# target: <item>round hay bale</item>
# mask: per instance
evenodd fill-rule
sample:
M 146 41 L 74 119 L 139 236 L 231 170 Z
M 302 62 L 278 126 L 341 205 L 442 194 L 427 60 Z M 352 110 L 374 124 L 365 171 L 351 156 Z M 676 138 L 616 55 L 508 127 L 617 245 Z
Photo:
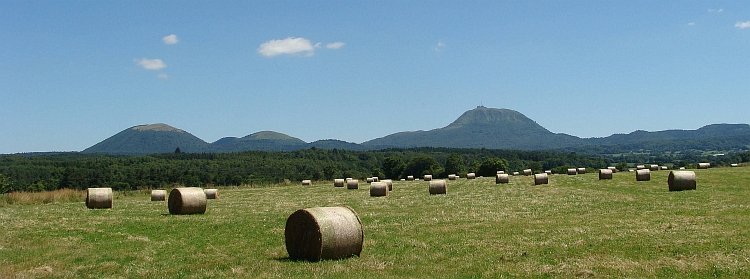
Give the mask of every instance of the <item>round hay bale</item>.
M 636 168 L 636 170 L 645 169 L 646 168 L 645 165 L 637 165 Z
M 553 174 L 552 173 L 552 171 L 550 170 L 546 170 L 543 172 L 549 175 Z
M 567 168 L 567 174 L 570 175 L 576 175 L 577 173 L 577 169 L 573 168 L 569 168 L 568 170 Z
M 698 169 L 706 169 L 710 168 L 710 163 L 699 163 L 698 165 Z
M 112 208 L 113 202 L 113 193 L 111 188 L 87 188 L 86 204 L 87 208 L 92 209 L 99 209 Z
M 666 170 L 670 169 L 666 166 L 660 166 L 660 168 L 659 166 L 660 170 Z
M 381 181 L 382 182 L 386 183 L 386 184 L 388 187 L 388 191 L 392 191 L 393 189 L 393 181 L 390 179 L 386 179 Z
M 374 182 L 370 184 L 370 196 L 388 196 L 389 191 L 387 182 Z
M 739 164 L 735 163 L 733 163 L 729 166 L 734 167 L 739 167 Z
M 206 196 L 207 199 L 218 199 L 219 197 L 219 193 L 217 189 L 205 189 L 204 192 Z
M 540 173 L 538 174 L 534 174 L 534 183 L 535 185 L 548 184 L 548 175 L 545 173 Z
M 613 166 L 609 166 L 611 167 L 606 168 L 612 171 L 612 173 L 616 173 L 617 172 L 617 168 Z
M 362 223 L 356 212 L 349 207 L 316 207 L 314 208 L 300 209 L 291 214 L 287 220 L 285 228 L 285 243 L 290 259 L 299 260 L 315 261 L 344 258 L 356 255 L 359 256 L 362 250 L 364 235 Z
M 515 176 L 517 176 L 521 173 L 517 172 L 514 172 L 512 174 Z
M 196 187 L 185 187 L 183 188 L 175 188 L 170 192 L 168 200 L 168 206 L 170 214 L 176 215 L 195 214 L 204 214 L 206 210 L 207 199 L 203 189 Z
M 584 167 L 580 167 L 582 168 L 577 168 L 577 173 L 580 174 L 585 174 L 586 172 L 586 168 Z
M 409 181 L 414 181 L 414 176 L 410 175 L 405 178 Z
M 610 169 L 600 169 L 598 173 L 599 179 L 599 180 L 603 180 L 612 179 L 613 177 L 613 171 Z
M 476 174 L 474 173 L 467 173 L 467 179 L 474 179 L 476 178 Z
M 312 181 L 310 180 L 302 180 L 301 184 L 304 186 L 310 186 L 312 185 Z
M 695 172 L 691 171 L 671 171 L 668 177 L 668 185 L 669 191 L 695 190 L 696 190 L 696 176 Z
M 446 194 L 447 192 L 447 185 L 445 180 L 431 180 L 429 184 L 429 192 L 431 195 L 438 194 Z
M 345 182 L 349 182 L 347 181 L 354 179 L 350 177 L 347 177 L 345 180 Z
M 367 178 L 366 177 L 366 182 L 369 184 L 373 182 L 375 182 L 373 178 L 371 177 Z
M 450 174 L 449 176 L 448 174 L 448 179 L 451 180 L 455 180 L 457 179 L 455 174 Z
M 658 171 L 659 169 L 659 165 L 650 165 L 649 169 L 651 170 L 649 171 Z
M 359 187 L 359 185 L 358 180 L 354 179 L 352 179 L 347 182 L 347 189 L 358 189 Z
M 378 177 L 372 177 L 374 183 L 375 182 L 379 182 L 380 181 Z
M 501 170 L 496 172 L 498 173 L 496 174 L 505 174 L 505 172 Z
M 166 201 L 166 194 L 167 196 L 166 190 L 152 190 L 151 193 L 151 201 Z
M 424 181 L 431 181 L 432 179 L 432 175 L 424 175 Z
M 502 173 L 504 174 L 496 174 L 496 184 L 505 184 L 509 183 L 509 176 L 510 175 Z
M 529 176 L 532 175 L 532 170 L 530 169 L 524 169 L 523 171 L 523 175 L 525 176 Z
M 684 170 L 687 168 L 683 167 L 680 167 L 679 170 Z
M 650 171 L 651 170 L 643 168 L 645 169 L 636 170 L 636 180 L 639 181 L 650 181 Z
M 334 179 L 334 187 L 344 187 L 345 183 L 346 180 L 344 179 Z

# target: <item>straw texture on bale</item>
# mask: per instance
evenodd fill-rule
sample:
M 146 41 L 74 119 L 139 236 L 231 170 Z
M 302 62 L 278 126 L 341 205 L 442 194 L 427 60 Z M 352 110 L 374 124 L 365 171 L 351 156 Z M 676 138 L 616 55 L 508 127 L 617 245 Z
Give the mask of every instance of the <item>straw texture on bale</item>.
M 691 171 L 671 171 L 668 177 L 668 187 L 669 191 L 696 190 L 696 176 L 695 172 Z
M 405 178 L 409 181 L 414 181 L 414 176 L 410 175 Z
M 501 170 L 496 172 L 498 173 L 496 174 L 504 174 L 505 172 Z
M 302 182 L 301 182 L 303 186 L 310 186 L 312 185 L 312 181 L 310 180 L 302 180 Z
M 474 173 L 467 173 L 467 179 L 474 179 L 476 178 L 476 174 Z
M 585 174 L 586 172 L 586 168 L 582 167 L 583 168 L 577 168 L 577 173 L 580 174 Z
M 659 166 L 657 165 L 650 165 L 650 168 L 648 168 L 652 171 L 657 171 L 659 170 Z
M 204 192 L 206 196 L 207 199 L 218 199 L 219 197 L 219 193 L 217 189 L 205 189 Z
M 524 176 L 530 176 L 532 174 L 532 170 L 530 169 L 524 169 L 523 172 Z
M 186 187 L 184 188 L 175 188 L 170 192 L 168 200 L 168 206 L 170 214 L 176 215 L 197 214 L 204 214 L 206 210 L 207 199 L 203 189 L 195 187 Z
M 429 186 L 429 192 L 431 195 L 436 194 L 447 194 L 447 185 L 445 180 L 433 180 L 435 181 L 430 181 Z
M 393 181 L 390 179 L 386 179 L 381 181 L 382 182 L 386 183 L 386 184 L 388 187 L 388 191 L 393 191 Z
M 86 204 L 87 208 L 93 209 L 97 209 L 112 208 L 113 200 L 113 194 L 111 188 L 87 188 Z
M 334 187 L 344 187 L 345 181 L 345 179 L 334 179 Z
M 636 170 L 645 169 L 646 168 L 645 165 L 637 165 L 636 168 Z
M 599 180 L 603 180 L 612 179 L 613 177 L 613 171 L 609 169 L 600 169 L 598 175 L 599 176 Z
M 361 254 L 364 237 L 362 222 L 355 211 L 348 207 L 317 207 L 313 208 L 300 209 L 291 214 L 287 220 L 285 228 L 285 243 L 290 259 L 313 261 L 339 259 Z
M 496 177 L 496 184 L 505 184 L 509 183 L 509 176 L 510 175 L 502 173 L 504 174 L 497 174 Z
M 538 174 L 534 174 L 534 183 L 535 185 L 548 184 L 548 175 L 545 173 L 540 173 Z
M 617 172 L 617 168 L 613 166 L 611 166 L 607 168 L 613 172 L 611 173 L 615 173 Z
M 710 163 L 699 163 L 698 165 L 698 169 L 706 169 L 710 168 Z
M 567 174 L 570 175 L 576 175 L 577 173 L 577 169 L 573 168 L 569 168 L 568 170 L 567 168 Z
M 358 189 L 359 187 L 359 185 L 358 180 L 354 179 L 352 179 L 347 182 L 347 189 Z
M 451 180 L 456 180 L 456 175 L 454 174 L 450 174 L 449 176 L 448 174 L 448 179 Z
M 639 169 L 641 170 L 636 170 L 636 180 L 639 181 L 650 181 L 650 170 L 648 169 Z
M 388 188 L 388 184 L 385 182 L 374 182 L 370 184 L 370 196 L 388 196 L 389 191 Z
M 152 190 L 151 193 L 151 201 L 166 201 L 166 194 L 167 196 L 166 190 Z
M 424 175 L 424 181 L 431 181 L 432 179 L 432 175 Z

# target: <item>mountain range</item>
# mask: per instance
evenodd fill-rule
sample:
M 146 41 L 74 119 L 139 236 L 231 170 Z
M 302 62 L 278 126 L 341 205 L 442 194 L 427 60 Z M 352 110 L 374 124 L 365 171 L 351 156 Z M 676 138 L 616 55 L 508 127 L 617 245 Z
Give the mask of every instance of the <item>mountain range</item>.
M 387 148 L 432 147 L 504 149 L 523 150 L 561 150 L 567 148 L 579 148 L 587 146 L 599 146 L 633 144 L 647 142 L 686 140 L 709 140 L 721 138 L 740 138 L 745 145 L 750 145 L 750 124 L 714 124 L 705 126 L 696 130 L 670 130 L 651 132 L 638 130 L 628 134 L 617 134 L 601 138 L 583 138 L 561 133 L 553 133 L 519 112 L 508 109 L 487 108 L 480 106 L 462 114 L 459 118 L 445 127 L 426 131 L 399 132 L 359 144 L 332 139 L 309 142 L 284 134 L 272 131 L 262 131 L 239 138 L 235 137 L 226 137 L 209 143 L 183 130 L 164 124 L 139 125 L 122 131 L 82 151 L 88 153 L 139 155 L 158 153 L 170 153 L 179 148 L 181 152 L 238 152 L 250 150 L 275 151 L 290 151 L 314 147 L 328 149 L 365 150 L 375 150 Z

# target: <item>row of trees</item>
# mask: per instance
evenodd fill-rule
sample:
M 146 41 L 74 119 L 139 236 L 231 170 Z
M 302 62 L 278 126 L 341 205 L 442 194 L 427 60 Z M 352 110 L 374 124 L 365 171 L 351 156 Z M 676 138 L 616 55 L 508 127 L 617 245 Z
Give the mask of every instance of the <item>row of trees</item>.
M 531 169 L 535 172 L 550 170 L 563 174 L 568 167 L 604 168 L 618 162 L 610 158 L 597 158 L 570 153 L 476 149 L 426 148 L 400 149 L 389 149 L 377 151 L 353 151 L 311 148 L 290 152 L 249 151 L 240 153 L 174 153 L 143 156 L 123 156 L 71 153 L 32 156 L 14 155 L 0 156 L 0 192 L 53 190 L 62 188 L 83 189 L 90 187 L 111 187 L 116 190 L 169 187 L 173 185 L 202 186 L 209 184 L 220 185 L 249 185 L 256 186 L 307 179 L 324 180 L 347 177 L 360 178 L 375 176 L 396 179 L 404 178 L 409 175 L 420 176 L 428 173 L 440 178 L 452 174 L 464 175 L 469 172 L 474 172 L 481 176 L 493 176 L 498 169 L 509 172 Z M 746 162 L 750 160 L 750 151 L 721 158 L 710 156 L 712 165 L 721 165 L 729 163 L 717 159 Z M 679 160 L 679 164 L 690 164 L 698 161 Z M 639 161 L 639 163 L 650 163 L 654 161 Z

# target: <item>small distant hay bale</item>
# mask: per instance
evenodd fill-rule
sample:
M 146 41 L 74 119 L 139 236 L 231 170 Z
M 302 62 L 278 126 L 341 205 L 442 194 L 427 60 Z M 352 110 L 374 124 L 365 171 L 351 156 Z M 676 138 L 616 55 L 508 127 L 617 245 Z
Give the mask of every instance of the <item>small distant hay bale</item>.
M 516 172 L 511 173 L 515 176 L 521 175 L 520 174 L 520 173 L 516 171 Z
M 476 178 L 476 174 L 474 173 L 467 173 L 467 179 L 474 179 Z
M 577 168 L 577 173 L 580 174 L 585 174 L 586 172 L 586 168 L 584 167 L 580 167 L 582 168 Z
M 538 174 L 534 174 L 534 183 L 535 185 L 548 184 L 548 175 L 545 173 L 540 173 Z
M 660 166 L 660 168 L 659 166 L 660 170 L 668 170 L 669 169 L 668 166 Z
M 389 191 L 387 182 L 374 182 L 370 184 L 370 196 L 388 196 Z
M 680 167 L 679 170 L 684 170 L 687 168 L 683 167 Z
M 151 201 L 166 201 L 166 194 L 167 196 L 166 190 L 152 190 L 151 193 Z
M 414 181 L 414 176 L 410 175 L 408 176 L 407 176 L 406 180 L 410 181 Z
M 523 175 L 525 176 L 529 176 L 532 175 L 532 170 L 530 169 L 524 169 L 523 171 Z
M 431 195 L 438 194 L 446 194 L 447 192 L 447 185 L 445 180 L 431 180 L 429 184 L 429 192 Z
M 455 180 L 457 179 L 455 174 L 450 174 L 449 176 L 448 174 L 448 179 L 451 180 Z
M 362 250 L 364 235 L 362 223 L 356 212 L 349 207 L 316 207 L 314 208 L 300 209 L 291 214 L 287 220 L 284 233 L 286 248 L 290 258 L 294 260 L 305 260 L 313 262 L 324 260 L 339 259 L 354 256 L 359 256 Z
M 351 180 L 354 178 L 348 177 L 344 180 L 347 181 Z
M 710 163 L 699 163 L 698 165 L 698 169 L 706 169 L 710 168 Z
M 636 168 L 636 170 L 639 170 L 647 168 L 644 166 L 646 165 L 637 165 Z
M 206 196 L 207 199 L 218 199 L 219 197 L 219 193 L 217 189 L 205 189 L 204 192 Z
M 577 173 L 577 169 L 573 168 L 569 168 L 568 170 L 567 168 L 567 174 L 570 175 L 576 175 Z
M 354 179 L 352 179 L 347 182 L 347 189 L 359 189 L 359 185 L 358 180 Z
M 368 184 L 371 183 L 375 182 L 373 178 L 371 177 L 367 178 L 366 177 L 366 181 Z
M 617 172 L 617 168 L 613 166 L 609 166 L 611 167 L 606 168 L 612 171 L 612 173 L 616 173 Z
M 424 181 L 431 181 L 432 179 L 432 175 L 424 175 Z
M 691 171 L 671 171 L 668 178 L 668 185 L 669 191 L 695 190 L 696 190 L 696 176 L 695 172 Z
M 301 184 L 303 185 L 301 186 L 310 186 L 312 185 L 312 181 L 310 180 L 302 180 Z
M 509 183 L 509 175 L 504 173 L 502 174 L 496 174 L 496 184 L 505 184 Z
M 386 183 L 386 184 L 388 187 L 388 191 L 393 191 L 393 181 L 390 179 L 386 179 L 381 181 L 382 182 Z
M 733 163 L 729 166 L 734 167 L 739 167 L 739 164 L 735 163 Z
M 599 180 L 605 180 L 612 179 L 613 177 L 613 171 L 610 169 L 600 169 L 598 173 Z
M 546 170 L 543 172 L 549 175 L 553 174 L 552 173 L 552 171 L 550 170 Z
M 112 188 L 87 188 L 86 204 L 87 208 L 92 209 L 103 209 L 112 208 L 113 204 L 113 195 Z
M 658 171 L 660 169 L 659 166 L 660 165 L 650 165 L 649 169 L 651 170 L 649 171 Z
M 650 181 L 650 171 L 651 170 L 643 168 L 645 169 L 636 170 L 636 180 L 639 181 Z
M 505 174 L 505 172 L 501 170 L 497 171 L 497 174 Z
M 346 180 L 344 179 L 334 179 L 334 187 L 344 187 Z
M 197 214 L 204 214 L 206 210 L 206 206 L 207 202 L 206 195 L 202 188 L 194 187 L 185 187 L 183 188 L 175 188 L 170 192 L 168 200 L 168 206 L 170 214 L 176 215 Z
M 375 182 L 379 182 L 380 181 L 378 177 L 372 177 L 374 183 Z

